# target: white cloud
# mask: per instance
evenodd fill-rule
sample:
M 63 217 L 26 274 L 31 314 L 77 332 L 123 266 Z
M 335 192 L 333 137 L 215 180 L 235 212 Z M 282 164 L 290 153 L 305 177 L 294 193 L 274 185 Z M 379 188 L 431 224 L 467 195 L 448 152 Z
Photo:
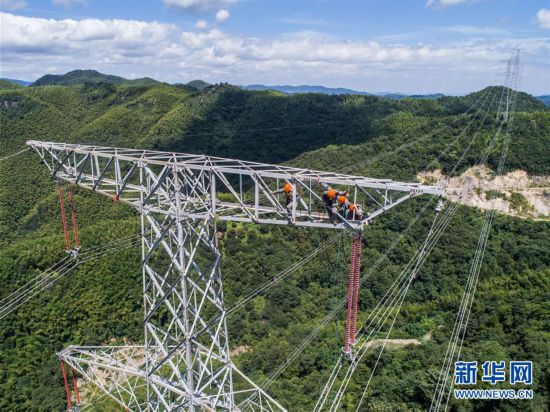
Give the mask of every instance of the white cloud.
M 427 0 L 426 5 L 428 7 L 447 7 L 469 2 L 476 1 L 474 0 Z
M 545 8 L 541 9 L 537 12 L 537 21 L 540 28 L 546 29 L 550 29 L 550 10 L 548 9 L 543 9 Z
M 27 17 L 6 13 L 0 13 L 2 32 L 2 44 L 4 53 L 17 52 L 26 53 L 53 54 L 77 52 L 82 53 L 92 43 L 105 43 L 104 46 L 119 52 L 126 50 L 154 47 L 155 43 L 166 39 L 171 33 L 176 31 L 176 26 L 152 22 L 112 19 L 114 20 L 86 19 L 81 20 L 65 19 L 61 20 Z M 149 50 L 143 49 L 144 54 Z
M 1 9 L 10 10 L 16 10 L 24 8 L 28 5 L 27 4 L 25 0 L 0 0 L 0 5 Z
M 73 6 L 74 5 L 78 4 L 82 5 L 87 3 L 85 2 L 88 0 L 52 0 L 52 4 L 55 6 L 62 6 L 66 8 L 69 8 Z
M 163 0 L 165 5 L 180 8 L 187 10 L 210 10 L 234 4 L 238 0 Z
M 406 92 L 435 92 L 458 93 L 480 88 L 494 81 L 494 73 L 501 71 L 501 61 L 509 56 L 513 48 L 521 47 L 525 62 L 525 76 L 528 86 L 540 93 L 550 92 L 544 80 L 549 68 L 550 39 L 544 37 L 515 39 L 505 38 L 486 40 L 479 38 L 441 45 L 427 44 L 407 45 L 403 44 L 345 40 L 310 31 L 263 38 L 231 34 L 216 28 L 184 31 L 176 25 L 153 22 L 112 19 L 63 19 L 59 20 L 27 17 L 1 12 L 0 17 L 2 40 L 2 77 L 35 78 L 48 72 L 61 73 L 78 68 L 92 68 L 108 73 L 126 76 L 139 68 L 139 76 L 151 76 L 167 82 L 187 81 L 198 77 L 210 82 L 227 81 L 236 84 L 264 83 L 271 84 L 324 84 L 328 86 L 343 86 L 370 91 L 391 90 Z
M 203 19 L 199 20 L 195 23 L 195 28 L 200 29 L 202 30 L 207 28 L 208 26 L 208 22 L 205 20 L 201 20 Z
M 228 10 L 224 9 L 220 9 L 216 14 L 216 20 L 219 22 L 223 22 L 229 18 L 230 14 Z

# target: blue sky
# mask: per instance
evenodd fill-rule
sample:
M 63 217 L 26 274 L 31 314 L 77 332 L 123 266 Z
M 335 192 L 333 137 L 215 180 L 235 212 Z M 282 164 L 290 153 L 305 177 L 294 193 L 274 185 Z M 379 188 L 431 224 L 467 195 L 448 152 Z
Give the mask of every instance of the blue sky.
M 452 94 L 462 94 L 502 81 L 503 60 L 517 47 L 521 47 L 523 60 L 522 89 L 535 94 L 550 93 L 550 1 L 532 0 L 385 0 L 372 1 L 316 0 L 167 0 L 133 1 L 125 0 L 1 0 L 2 13 L 1 18 L 1 76 L 32 80 L 46 73 L 60 73 L 79 68 L 92 68 L 103 72 L 130 77 L 150 76 L 167 82 L 185 82 L 198 78 L 211 82 L 225 81 L 236 84 L 319 84 L 331 87 L 346 87 L 373 92 L 396 91 L 411 93 L 442 92 Z

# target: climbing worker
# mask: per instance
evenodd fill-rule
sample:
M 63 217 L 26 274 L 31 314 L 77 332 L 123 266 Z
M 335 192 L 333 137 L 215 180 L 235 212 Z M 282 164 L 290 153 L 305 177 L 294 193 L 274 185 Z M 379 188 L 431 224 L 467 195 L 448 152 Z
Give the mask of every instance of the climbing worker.
M 329 216 L 329 220 L 333 223 L 337 223 L 337 219 L 336 215 L 337 211 L 336 204 L 336 190 L 330 187 L 329 186 L 322 196 L 322 200 Z
M 288 182 L 284 184 L 283 188 L 275 191 L 274 190 L 273 194 L 285 193 L 285 204 L 288 214 L 292 213 L 293 202 L 293 186 L 292 184 Z M 298 201 L 299 197 L 298 193 L 296 196 L 296 200 Z
M 338 224 L 338 200 L 340 196 L 346 198 L 349 192 L 345 191 L 338 191 L 332 188 L 333 187 L 328 187 L 326 191 L 323 193 L 322 198 L 325 207 L 328 213 L 329 219 L 333 224 Z
M 346 219 L 349 220 L 362 220 L 363 218 L 363 214 L 360 205 L 358 205 L 354 203 L 349 203 L 347 207 Z
M 341 194 L 337 197 L 338 209 L 338 210 L 341 216 L 346 217 L 349 204 L 349 202 L 346 195 Z

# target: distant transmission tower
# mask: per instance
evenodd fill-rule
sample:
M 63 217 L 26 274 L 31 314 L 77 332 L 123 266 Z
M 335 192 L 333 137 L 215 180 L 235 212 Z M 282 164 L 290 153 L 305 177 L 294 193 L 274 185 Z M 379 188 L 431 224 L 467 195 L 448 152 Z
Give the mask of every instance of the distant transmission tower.
M 141 219 L 144 325 L 145 343 L 138 346 L 70 346 L 58 354 L 61 359 L 123 406 L 134 411 L 205 410 L 241 410 L 282 411 L 283 407 L 243 374 L 231 360 L 216 225 L 217 220 L 360 231 L 374 218 L 406 200 L 422 194 L 443 195 L 442 188 L 393 181 L 196 155 L 35 141 L 28 144 L 36 150 L 54 177 L 124 202 L 140 212 Z M 329 186 L 351 191 L 348 198 L 370 212 L 362 216 L 348 216 L 338 211 L 336 222 L 330 222 L 325 212 L 321 195 Z M 285 198 L 283 186 L 292 188 Z

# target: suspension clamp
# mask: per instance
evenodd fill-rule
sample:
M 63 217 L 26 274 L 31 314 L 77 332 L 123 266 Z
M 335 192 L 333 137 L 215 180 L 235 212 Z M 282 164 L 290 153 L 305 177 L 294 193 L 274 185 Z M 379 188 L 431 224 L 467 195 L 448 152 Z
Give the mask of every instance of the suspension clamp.
M 351 346 L 347 352 L 345 347 L 342 347 L 343 358 L 347 360 L 352 361 L 355 359 L 356 355 L 355 351 L 354 350 Z

